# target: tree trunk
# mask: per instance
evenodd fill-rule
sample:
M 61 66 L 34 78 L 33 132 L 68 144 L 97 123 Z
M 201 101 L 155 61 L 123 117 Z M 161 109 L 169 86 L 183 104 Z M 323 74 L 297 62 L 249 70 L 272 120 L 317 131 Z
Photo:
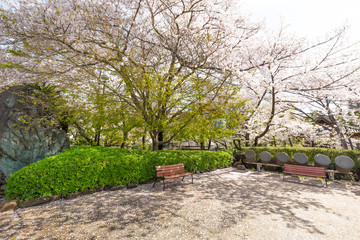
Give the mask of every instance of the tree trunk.
M 348 146 L 345 139 L 343 138 L 341 138 L 341 141 L 343 149 L 348 149 Z
M 61 128 L 65 133 L 68 133 L 69 129 L 69 124 L 60 122 Z
M 345 133 L 348 139 L 348 140 L 351 150 L 354 150 L 354 148 L 350 135 L 347 127 L 345 126 L 344 125 L 346 132 Z
M 160 133 L 159 131 L 158 137 L 159 147 L 158 145 L 158 150 L 163 150 L 163 142 L 162 144 L 163 140 L 163 131 L 161 131 Z
M 204 142 L 200 142 L 200 148 L 201 150 L 205 150 L 205 143 Z
M 97 131 L 97 135 L 96 133 L 95 138 L 96 146 L 100 146 L 100 142 L 101 132 L 100 134 L 101 128 Z
M 245 146 L 248 147 L 250 146 L 250 135 L 251 134 L 247 133 L 245 135 Z
M 142 149 L 145 149 L 146 139 L 145 135 L 143 135 L 142 138 Z
M 257 146 L 258 144 L 259 139 L 266 135 L 268 132 L 270 128 L 270 126 L 275 115 L 276 99 L 275 87 L 272 87 L 271 94 L 272 97 L 271 102 L 272 100 L 271 107 L 271 113 L 269 118 L 266 124 L 264 131 L 255 137 L 253 146 Z M 272 77 L 272 81 L 274 84 L 274 76 L 270 76 Z
M 239 139 L 235 139 L 234 141 L 233 139 L 233 143 L 236 149 L 241 150 L 241 141 Z
M 346 142 L 344 134 L 341 132 L 340 128 L 336 126 L 335 129 L 335 130 L 340 138 L 341 144 L 343 148 L 344 149 L 348 149 L 348 146 Z
M 328 112 L 328 116 L 333 124 L 333 126 L 336 132 L 340 138 L 343 149 L 348 149 L 348 146 L 346 142 L 345 137 L 339 126 L 337 121 L 336 121 L 334 117 L 330 111 L 329 109 Z
M 277 147 L 275 135 L 273 138 L 273 143 L 275 147 Z
M 126 132 L 123 132 L 123 141 L 121 145 L 121 148 L 125 148 L 125 145 L 128 138 L 128 132 L 124 133 Z
M 350 137 L 348 137 L 349 142 L 351 150 L 354 150 L 354 147 L 352 141 Z
M 291 147 L 293 147 L 293 144 L 291 138 L 289 137 L 288 139 Z
M 152 150 L 155 151 L 159 150 L 163 150 L 163 131 L 159 132 L 155 131 L 153 131 L 152 138 Z
M 97 142 L 97 146 L 100 146 L 100 132 L 98 135 Z
M 159 150 L 159 144 L 155 141 L 153 139 L 152 146 L 152 150 L 155 151 Z
M 210 150 L 212 141 L 212 137 L 211 139 L 210 137 L 208 145 L 208 150 Z

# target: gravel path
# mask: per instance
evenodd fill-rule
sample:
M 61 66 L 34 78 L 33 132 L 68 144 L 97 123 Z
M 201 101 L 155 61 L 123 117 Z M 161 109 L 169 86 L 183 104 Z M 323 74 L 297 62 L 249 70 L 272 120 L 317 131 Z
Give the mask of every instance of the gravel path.
M 332 183 L 327 188 L 321 187 L 321 181 L 314 179 L 303 179 L 302 181 L 311 185 L 282 182 L 280 175 L 263 172 L 245 172 L 230 168 L 194 175 L 194 185 L 189 177 L 182 182 L 180 178 L 168 181 L 166 190 L 162 192 L 162 184 L 157 184 L 154 189 L 151 184 L 144 184 L 134 189 L 99 192 L 70 200 L 60 200 L 43 205 L 0 214 L 0 239 L 167 239 L 268 239 L 316 239 L 353 240 L 360 239 L 360 186 Z M 298 178 L 287 177 L 290 181 Z

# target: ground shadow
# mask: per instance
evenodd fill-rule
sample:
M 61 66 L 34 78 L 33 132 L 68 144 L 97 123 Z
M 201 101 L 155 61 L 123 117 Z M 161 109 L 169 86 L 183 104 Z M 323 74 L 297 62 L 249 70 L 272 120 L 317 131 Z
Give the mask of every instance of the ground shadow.
M 328 194 L 332 194 L 331 189 L 342 190 L 340 184 L 331 184 L 328 188 L 320 187 L 321 181 L 314 179 L 310 180 L 306 179 L 307 184 L 298 184 L 283 182 L 280 174 L 271 174 L 241 171 L 231 168 L 195 175 L 193 185 L 190 178 L 184 180 L 178 179 L 167 181 L 165 191 L 162 190 L 162 184 L 157 184 L 153 189 L 151 183 L 141 185 L 137 188 L 114 191 L 104 191 L 70 200 L 61 200 L 45 205 L 24 209 L 20 209 L 15 212 L 0 216 L 1 239 L 10 239 L 18 235 L 19 231 L 26 230 L 28 234 L 23 238 L 56 239 L 64 233 L 67 239 L 78 239 L 80 235 L 84 239 L 98 239 L 97 233 L 106 231 L 120 233 L 119 237 L 133 239 L 141 235 L 144 239 L 155 231 L 157 224 L 162 223 L 161 227 L 171 227 L 163 224 L 174 218 L 186 218 L 180 213 L 186 205 L 184 200 L 202 203 L 210 199 L 214 199 L 229 207 L 222 212 L 219 228 L 226 228 L 235 224 L 242 219 L 254 217 L 252 213 L 267 215 L 277 215 L 287 222 L 287 227 L 291 229 L 300 228 L 310 233 L 325 234 L 311 222 L 296 215 L 295 210 L 300 209 L 307 212 L 310 208 L 316 208 L 331 212 L 332 210 L 323 205 L 318 199 L 302 199 L 297 197 L 303 192 L 312 192 Z M 185 219 L 194 227 L 202 225 L 202 220 L 196 219 Z M 92 229 L 96 225 L 93 236 L 86 230 L 87 226 Z M 360 194 L 360 190 L 354 191 L 356 195 Z M 240 180 L 239 175 L 247 175 Z M 206 228 L 210 230 L 211 226 L 200 226 Z M 122 237 L 121 232 L 127 232 Z M 50 233 L 49 229 L 54 229 Z M 200 237 L 200 233 L 196 233 Z

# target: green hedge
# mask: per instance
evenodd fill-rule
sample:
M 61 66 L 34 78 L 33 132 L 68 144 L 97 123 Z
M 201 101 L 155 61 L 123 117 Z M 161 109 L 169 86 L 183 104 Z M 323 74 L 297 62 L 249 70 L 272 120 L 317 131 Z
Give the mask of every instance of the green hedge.
M 273 158 L 276 158 L 276 154 L 279 152 L 284 152 L 288 154 L 291 160 L 292 160 L 295 153 L 304 153 L 309 159 L 309 164 L 313 164 L 315 155 L 320 153 L 328 156 L 331 160 L 333 164 L 337 156 L 344 155 L 349 157 L 354 160 L 355 164 L 354 168 L 360 168 L 360 151 L 347 150 L 341 149 L 316 148 L 286 147 L 244 147 L 240 153 L 244 153 L 248 150 L 254 150 L 256 154 L 256 159 L 259 160 L 259 154 L 263 151 L 267 151 L 271 154 Z
M 146 181 L 155 178 L 154 166 L 159 165 L 166 165 L 180 163 L 184 163 L 187 169 L 202 170 L 220 168 L 229 166 L 232 162 L 232 158 L 231 154 L 224 152 L 196 151 L 156 151 L 113 148 L 82 146 L 75 146 L 55 156 L 49 157 L 23 168 L 17 172 L 11 175 L 7 183 L 5 195 L 9 199 L 17 199 L 21 201 L 44 196 L 58 195 L 63 196 L 74 192 L 108 186 L 125 185 L 131 182 L 137 183 Z

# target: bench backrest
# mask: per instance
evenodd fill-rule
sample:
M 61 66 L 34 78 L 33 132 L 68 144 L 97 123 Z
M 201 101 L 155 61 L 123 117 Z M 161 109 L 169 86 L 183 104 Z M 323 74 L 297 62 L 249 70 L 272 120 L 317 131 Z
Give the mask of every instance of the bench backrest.
M 181 163 L 172 165 L 159 166 L 155 166 L 156 173 L 157 177 L 169 176 L 177 174 L 180 174 L 185 172 L 185 168 L 184 163 Z
M 285 164 L 284 167 L 284 173 L 294 174 L 306 176 L 317 177 L 325 178 L 326 177 L 325 172 L 325 168 L 323 167 L 304 166 L 297 165 Z

